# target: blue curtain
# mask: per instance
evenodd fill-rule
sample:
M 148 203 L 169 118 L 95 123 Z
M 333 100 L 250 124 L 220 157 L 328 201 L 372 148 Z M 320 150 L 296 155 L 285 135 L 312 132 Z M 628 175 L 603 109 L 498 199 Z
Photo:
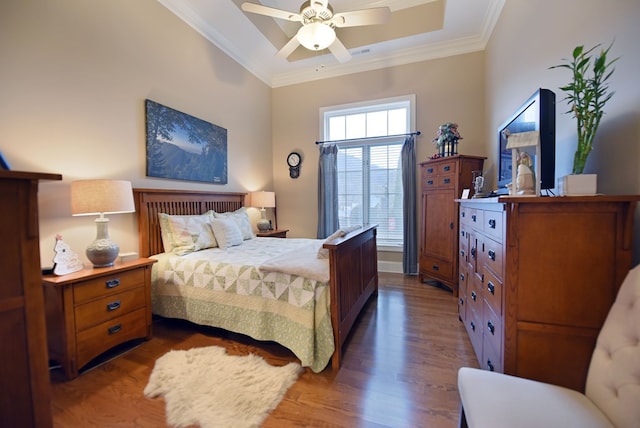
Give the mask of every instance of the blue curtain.
M 411 135 L 404 142 L 401 152 L 402 171 L 403 199 L 403 221 L 404 225 L 403 248 L 403 273 L 407 275 L 417 275 L 417 269 L 417 202 L 416 165 L 415 136 Z
M 338 148 L 335 144 L 324 144 L 319 146 L 320 155 L 319 159 L 318 178 L 318 219 L 317 238 L 322 240 L 339 229 L 338 192 L 337 158 Z

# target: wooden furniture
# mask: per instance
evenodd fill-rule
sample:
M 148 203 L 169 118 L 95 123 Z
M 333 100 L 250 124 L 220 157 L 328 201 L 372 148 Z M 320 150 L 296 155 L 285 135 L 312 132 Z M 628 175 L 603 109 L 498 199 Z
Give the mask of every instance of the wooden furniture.
M 88 268 L 63 276 L 48 275 L 43 278 L 48 332 L 48 345 L 50 359 L 61 364 L 68 379 L 77 377 L 80 370 L 96 357 L 114 347 L 129 341 L 140 338 L 150 339 L 152 335 L 150 288 L 151 266 L 156 260 L 143 258 L 134 261 L 118 262 L 113 267 L 99 268 Z
M 287 232 L 290 230 L 286 229 L 274 229 L 276 230 L 271 230 L 263 232 L 260 232 L 256 233 L 256 236 L 261 237 L 271 237 L 282 238 L 286 238 Z
M 420 231 L 419 274 L 421 283 L 430 278 L 448 287 L 453 291 L 454 295 L 458 294 L 457 278 L 458 264 L 458 205 L 453 201 L 461 197 L 463 189 L 470 188 L 470 196 L 473 196 L 472 171 L 482 170 L 484 157 L 458 155 L 421 162 L 421 208 Z
M 634 212 L 639 196 L 598 196 L 568 197 L 506 197 L 486 199 L 460 200 L 460 228 L 459 315 L 464 324 L 482 368 L 568 387 L 584 392 L 586 374 L 597 336 L 622 282 L 631 266 Z
M 324 245 L 329 251 L 330 275 L 331 318 L 335 344 L 335 349 L 332 359 L 332 367 L 339 368 L 344 344 L 357 317 L 371 296 L 377 295 L 378 283 L 376 237 L 376 226 L 366 226 Z M 194 191 L 148 189 L 133 189 L 140 234 L 140 254 L 144 257 L 163 252 L 158 213 L 166 213 L 172 215 L 198 215 L 210 210 L 218 212 L 234 211 L 243 206 L 245 193 L 227 193 Z
M 38 186 L 40 180 L 62 180 L 62 175 L 0 170 L 0 235 L 2 239 L 0 266 L 0 339 L 3 351 L 0 355 L 0 426 L 13 427 L 51 427 L 52 423 L 50 404 L 51 400 L 46 339 L 43 296 L 40 281 L 41 274 L 39 245 Z

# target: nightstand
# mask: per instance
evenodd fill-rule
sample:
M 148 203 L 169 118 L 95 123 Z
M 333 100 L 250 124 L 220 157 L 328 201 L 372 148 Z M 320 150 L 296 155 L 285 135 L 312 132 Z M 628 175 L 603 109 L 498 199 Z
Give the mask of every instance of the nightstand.
M 282 238 L 286 238 L 286 235 L 289 230 L 287 229 L 277 229 L 273 230 L 269 230 L 264 232 L 258 232 L 255 236 L 262 237 L 269 237 Z
M 150 289 L 151 267 L 156 260 L 142 258 L 137 260 L 117 263 L 113 267 L 99 268 L 86 268 L 80 271 L 61 276 L 48 275 L 43 277 L 49 359 L 60 363 L 67 378 L 71 379 L 77 377 L 80 370 L 92 360 L 115 346 L 140 338 L 148 339 L 152 338 L 151 319 L 151 300 Z

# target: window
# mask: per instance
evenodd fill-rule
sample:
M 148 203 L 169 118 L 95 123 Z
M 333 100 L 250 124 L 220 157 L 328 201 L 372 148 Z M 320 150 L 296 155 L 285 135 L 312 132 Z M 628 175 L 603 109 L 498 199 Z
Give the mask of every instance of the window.
M 378 224 L 377 241 L 379 246 L 401 249 L 403 242 L 403 195 L 402 186 L 401 151 L 405 136 L 413 127 L 415 96 L 409 96 L 350 105 L 325 108 L 321 110 L 321 121 L 323 122 L 324 140 L 338 141 L 337 174 L 338 178 L 339 220 L 341 227 L 368 224 Z

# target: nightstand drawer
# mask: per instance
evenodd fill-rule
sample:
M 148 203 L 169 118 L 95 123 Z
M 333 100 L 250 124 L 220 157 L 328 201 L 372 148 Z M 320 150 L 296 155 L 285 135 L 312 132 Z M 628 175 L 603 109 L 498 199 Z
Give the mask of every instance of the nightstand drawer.
M 94 358 L 108 349 L 112 347 L 130 340 L 146 336 L 147 334 L 146 310 L 143 308 L 130 313 L 126 314 L 121 317 L 110 320 L 88 329 L 77 333 L 77 367 L 81 368 Z
M 85 281 L 74 286 L 74 300 L 75 304 L 82 303 L 93 299 L 116 294 L 129 289 L 144 286 L 145 280 L 144 271 L 140 269 L 135 269 L 116 273 Z
M 75 307 L 76 327 L 77 331 L 81 331 L 85 329 L 122 315 L 145 306 L 146 302 L 146 291 L 144 285 L 135 289 L 123 292 L 115 295 L 107 296 L 97 300 Z

